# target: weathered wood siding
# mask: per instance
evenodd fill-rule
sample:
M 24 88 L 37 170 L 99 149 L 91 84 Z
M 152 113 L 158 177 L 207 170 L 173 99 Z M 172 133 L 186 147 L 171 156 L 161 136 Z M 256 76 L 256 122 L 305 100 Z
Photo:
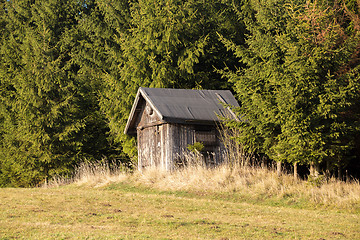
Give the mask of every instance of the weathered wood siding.
M 169 144 L 170 152 L 169 154 L 171 159 L 170 163 L 173 168 L 178 162 L 182 162 L 186 154 L 189 153 L 188 146 L 189 144 L 193 144 L 196 142 L 202 142 L 205 147 L 203 151 L 204 160 L 207 164 L 212 165 L 218 164 L 223 161 L 223 155 L 225 148 L 223 144 L 220 140 L 219 133 L 214 126 L 207 126 L 205 130 L 198 130 L 198 126 L 194 125 L 174 124 L 166 124 L 169 128 Z
M 205 161 L 210 165 L 214 165 L 220 163 L 222 160 L 222 155 L 224 150 L 224 146 L 219 139 L 219 132 L 212 126 L 203 126 L 187 124 L 179 124 L 163 123 L 160 119 L 147 103 L 144 103 L 140 113 L 140 117 L 137 123 L 138 155 L 138 166 L 139 170 L 151 166 L 162 168 L 160 169 L 170 170 L 174 169 L 178 163 L 183 161 L 185 156 L 189 151 L 187 148 L 189 144 L 193 144 L 196 142 L 203 142 L 205 146 L 203 153 Z
M 171 167 L 170 169 L 173 169 L 179 163 L 184 161 L 185 154 L 189 151 L 187 148 L 189 144 L 194 144 L 195 140 L 194 135 L 194 130 L 193 126 L 189 125 L 175 124 L 167 124 L 168 126 L 169 136 L 168 134 L 169 140 L 168 146 L 169 150 L 169 155 L 171 159 L 170 163 Z
M 161 139 L 159 126 L 155 123 L 159 121 L 159 117 L 156 114 L 151 108 L 148 103 L 144 103 L 141 109 L 140 117 L 137 123 L 138 154 L 138 165 L 139 169 L 145 168 L 151 166 L 160 166 L 161 162 L 160 150 L 161 146 Z M 153 126 L 151 125 L 156 124 Z

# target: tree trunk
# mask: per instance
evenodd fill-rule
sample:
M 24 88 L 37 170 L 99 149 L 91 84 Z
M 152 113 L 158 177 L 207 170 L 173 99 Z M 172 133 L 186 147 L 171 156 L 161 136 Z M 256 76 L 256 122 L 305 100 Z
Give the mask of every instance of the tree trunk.
M 339 180 L 343 180 L 342 169 L 341 167 L 338 167 L 338 178 Z
M 326 170 L 325 174 L 327 178 L 330 178 L 331 172 L 330 174 L 330 169 L 331 165 L 330 167 L 330 163 L 329 159 L 326 163 Z
M 298 179 L 298 175 L 297 171 L 298 173 L 297 168 L 297 164 L 298 163 L 294 162 L 294 170 L 293 175 L 294 173 L 294 180 L 297 180 Z
M 264 169 L 265 167 L 265 161 L 263 157 L 261 160 L 261 168 Z
M 281 174 L 281 169 L 282 171 L 281 166 L 281 161 L 278 161 L 277 164 L 277 176 L 280 176 Z
M 312 162 L 310 165 L 310 175 L 315 176 L 313 177 L 318 177 L 319 175 L 319 164 Z
M 310 170 L 310 176 L 313 176 L 314 174 L 314 167 L 313 163 L 310 163 L 310 167 L 309 172 Z

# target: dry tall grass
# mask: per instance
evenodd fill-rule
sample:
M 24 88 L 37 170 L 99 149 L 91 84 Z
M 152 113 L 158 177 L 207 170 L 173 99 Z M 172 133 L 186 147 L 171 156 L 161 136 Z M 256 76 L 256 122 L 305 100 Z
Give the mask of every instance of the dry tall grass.
M 50 182 L 47 186 L 57 186 L 72 183 L 78 185 L 87 185 L 97 187 L 103 186 L 113 183 L 127 182 L 136 185 L 146 186 L 152 188 L 163 191 L 186 191 L 207 194 L 234 194 L 245 199 L 260 201 L 280 201 L 291 204 L 303 204 L 306 202 L 315 205 L 329 206 L 336 208 L 356 210 L 360 211 L 360 186 L 359 181 L 343 182 L 336 179 L 331 179 L 322 183 L 321 185 L 315 186 L 304 180 L 294 180 L 293 175 L 285 174 L 278 176 L 275 170 L 270 169 L 258 166 L 231 166 L 226 163 L 216 167 L 208 168 L 203 165 L 188 165 L 176 171 L 169 172 L 154 168 L 150 168 L 142 172 L 137 171 L 133 173 L 127 172 L 123 169 L 110 168 L 108 164 L 100 163 L 96 164 L 92 163 L 88 163 L 80 165 L 75 174 L 71 179 L 57 178 Z
M 318 204 L 343 208 L 360 208 L 360 186 L 359 181 L 343 182 L 335 179 L 331 179 L 319 186 L 315 186 L 304 180 L 294 180 L 293 175 L 283 174 L 279 177 L 275 171 L 266 168 L 254 167 L 231 168 L 227 165 L 222 165 L 215 168 L 208 168 L 200 166 L 196 167 L 186 167 L 180 170 L 172 172 L 167 172 L 156 169 L 149 169 L 142 173 L 138 172 L 130 176 L 133 182 L 161 190 L 176 190 L 197 192 L 218 193 L 235 193 L 244 197 L 256 200 L 264 200 L 268 199 L 277 200 L 286 200 L 290 203 L 295 203 L 303 201 L 308 201 L 314 204 Z
M 98 162 L 84 162 L 79 165 L 76 169 L 72 177 L 56 176 L 50 181 L 45 183 L 42 187 L 57 187 L 70 184 L 82 185 L 84 184 L 96 187 L 100 187 L 112 183 L 117 182 L 121 182 L 129 177 L 129 173 L 127 170 L 127 168 L 122 165 L 114 164 L 115 163 L 110 164 L 106 161 L 102 161 Z
M 360 211 L 360 183 L 356 180 L 345 182 L 334 179 L 323 179 L 315 184 L 311 182 L 299 179 L 295 179 L 292 175 L 283 173 L 280 175 L 273 169 L 256 164 L 253 157 L 244 153 L 241 147 L 235 144 L 228 135 L 223 140 L 228 150 L 224 155 L 224 160 L 223 164 L 213 167 L 207 167 L 203 162 L 199 161 L 200 158 L 194 154 L 189 154 L 185 156 L 186 162 L 183 166 L 175 171 L 168 172 L 157 168 L 150 168 L 141 172 L 137 171 L 130 173 L 122 166 L 110 165 L 104 162 L 96 163 L 85 163 L 80 165 L 72 178 L 55 178 L 46 186 L 57 186 L 65 184 L 72 183 L 79 185 L 85 184 L 97 187 L 106 185 L 112 183 L 125 182 L 137 185 L 144 185 L 148 187 L 160 190 L 200 192 L 207 194 L 234 194 L 245 199 L 260 201 L 275 201 L 292 204 L 300 204 L 309 203 L 313 205 L 321 205 L 330 206 L 338 208 L 349 209 Z

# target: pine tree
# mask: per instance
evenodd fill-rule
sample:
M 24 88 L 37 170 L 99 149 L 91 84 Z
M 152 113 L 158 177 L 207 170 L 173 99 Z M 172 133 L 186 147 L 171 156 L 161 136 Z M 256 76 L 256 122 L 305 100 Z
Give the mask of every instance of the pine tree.
M 5 106 L 3 102 L 6 95 L 7 85 L 5 84 L 5 80 L 6 74 L 4 71 L 3 62 L 4 64 L 3 57 L 3 51 L 5 39 L 7 38 L 7 30 L 6 26 L 7 24 L 5 16 L 6 12 L 5 7 L 6 0 L 1 0 L 0 3 L 0 143 L 4 141 L 3 140 L 4 131 L 6 128 L 5 124 L 6 110 Z M 1 163 L 0 161 L 0 176 L 2 176 L 2 172 Z M 2 185 L 0 179 L 0 186 Z
M 236 21 L 231 21 L 230 6 L 225 2 L 216 0 L 210 1 L 191 0 L 187 1 L 171 0 L 154 1 L 150 0 L 142 0 L 140 1 L 117 1 L 94 1 L 94 11 L 84 25 L 84 31 L 96 46 L 95 48 L 85 48 L 83 57 L 88 55 L 88 66 L 97 66 L 92 68 L 86 67 L 88 72 L 92 71 L 103 80 L 103 94 L 101 100 L 101 106 L 109 122 L 110 129 L 115 140 L 131 158 L 136 156 L 135 139 L 124 135 L 123 131 L 137 91 L 138 87 L 201 88 L 228 88 L 228 84 L 214 68 L 222 68 L 226 62 L 231 66 L 238 64 L 232 55 L 226 52 L 218 37 L 218 33 L 222 33 L 231 39 L 241 39 L 241 26 L 235 26 Z M 97 29 L 91 32 L 86 29 Z M 95 27 L 101 25 L 101 30 Z M 91 28 L 86 26 L 96 26 Z
M 101 157 L 106 148 L 103 124 L 104 120 L 99 114 L 96 99 L 92 94 L 94 90 L 91 82 L 86 82 L 84 76 L 79 73 L 79 66 L 74 63 L 73 56 L 77 50 L 78 40 L 77 25 L 84 5 L 72 0 L 66 1 L 51 0 L 37 1 L 20 0 L 6 2 L 6 29 L 9 34 L 4 41 L 1 50 L 2 63 L 1 68 L 2 78 L 1 109 L 3 117 L 3 131 L 0 149 L 0 184 L 12 186 L 32 186 L 38 184 L 46 178 L 59 174 L 65 174 L 70 173 L 75 164 L 87 158 Z
M 86 10 L 78 27 L 80 35 L 80 45 L 78 53 L 76 55 L 76 62 L 80 67 L 80 73 L 97 87 L 96 97 L 102 108 L 102 115 L 107 119 L 106 127 L 109 127 L 113 136 L 123 134 L 123 133 L 114 127 L 116 120 L 113 116 L 115 111 L 123 106 L 118 106 L 116 99 L 127 94 L 124 90 L 124 86 L 116 81 L 121 78 L 119 70 L 123 63 L 123 52 L 121 48 L 122 36 L 128 34 L 130 19 L 130 1 L 112 1 L 106 0 L 98 1 L 87 1 Z M 108 139 L 118 152 L 123 150 L 123 146 L 112 137 Z M 107 97 L 113 98 L 114 104 L 109 103 L 110 107 L 109 109 L 104 106 L 104 102 Z M 135 142 L 129 139 L 130 144 Z
M 335 164 L 344 164 L 348 150 L 351 149 L 354 137 L 358 133 L 357 127 L 359 118 L 350 117 L 349 114 L 359 99 L 359 65 L 352 66 L 347 72 L 342 70 L 350 63 L 359 46 L 359 33 L 355 31 L 351 32 L 346 30 L 347 26 L 345 19 L 349 16 L 341 5 L 336 2 L 329 5 L 325 2 L 317 2 L 313 3 L 298 1 L 296 5 L 292 1 L 274 0 L 270 1 L 251 1 L 243 7 L 242 16 L 245 20 L 250 35 L 246 41 L 247 48 L 237 46 L 229 41 L 223 41 L 248 68 L 239 72 L 226 71 L 222 72 L 235 84 L 235 88 L 241 102 L 240 114 L 244 121 L 235 124 L 242 130 L 243 135 L 239 140 L 251 151 L 256 151 L 265 154 L 275 161 L 317 165 L 326 161 L 331 161 Z

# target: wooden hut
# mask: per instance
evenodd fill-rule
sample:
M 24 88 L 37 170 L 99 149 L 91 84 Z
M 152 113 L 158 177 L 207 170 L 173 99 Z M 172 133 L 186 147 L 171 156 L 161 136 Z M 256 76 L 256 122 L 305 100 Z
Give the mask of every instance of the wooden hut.
M 152 88 L 144 88 L 140 87 L 138 92 L 125 128 L 125 134 L 137 136 L 138 150 L 138 168 L 141 170 L 149 166 L 154 166 L 171 171 L 182 159 L 183 154 L 189 151 L 187 146 L 201 141 L 205 147 L 202 152 L 204 157 L 209 164 L 216 164 L 222 161 L 222 155 L 224 151 L 224 146 L 220 140 L 219 132 L 217 129 L 217 122 L 219 122 L 219 116 L 237 118 L 228 106 L 239 106 L 235 98 L 229 90 L 200 90 L 178 89 Z

